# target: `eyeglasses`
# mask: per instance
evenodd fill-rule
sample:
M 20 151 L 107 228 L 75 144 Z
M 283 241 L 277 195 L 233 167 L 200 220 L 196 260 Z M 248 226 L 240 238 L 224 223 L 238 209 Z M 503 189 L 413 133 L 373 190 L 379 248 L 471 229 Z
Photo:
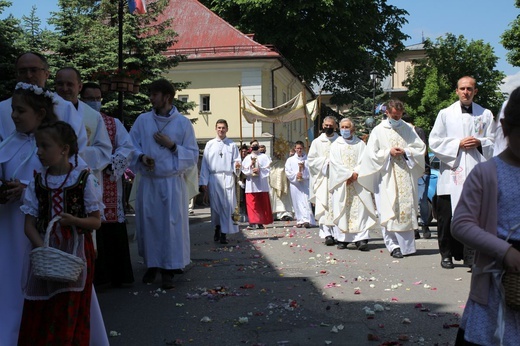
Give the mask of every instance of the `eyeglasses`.
M 82 97 L 81 100 L 84 101 L 101 101 L 104 99 L 101 97 Z
M 27 74 L 29 71 L 31 74 L 35 74 L 38 72 L 47 70 L 46 68 L 30 67 L 28 68 L 21 68 L 17 69 L 17 72 L 18 76 L 22 76 Z

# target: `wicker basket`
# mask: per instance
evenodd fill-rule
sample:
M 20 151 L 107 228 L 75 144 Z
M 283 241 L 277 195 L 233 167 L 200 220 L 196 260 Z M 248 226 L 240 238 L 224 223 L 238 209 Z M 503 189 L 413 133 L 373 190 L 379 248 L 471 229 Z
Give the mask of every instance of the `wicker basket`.
M 37 278 L 44 280 L 62 282 L 73 282 L 77 281 L 80 274 L 85 268 L 86 264 L 84 260 L 77 256 L 78 240 L 77 232 L 73 231 L 74 241 L 74 248 L 72 254 L 65 252 L 49 246 L 49 239 L 54 223 L 62 217 L 56 216 L 48 225 L 44 239 L 44 246 L 33 249 L 30 254 L 33 273 Z
M 504 272 L 502 279 L 502 284 L 504 288 L 505 294 L 505 301 L 507 306 L 512 309 L 516 310 L 520 310 L 520 273 Z

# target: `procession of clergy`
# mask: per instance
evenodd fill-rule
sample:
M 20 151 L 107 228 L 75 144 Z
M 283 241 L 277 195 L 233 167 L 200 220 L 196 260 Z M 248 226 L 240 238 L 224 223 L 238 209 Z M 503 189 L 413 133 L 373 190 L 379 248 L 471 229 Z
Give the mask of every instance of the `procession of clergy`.
M 345 249 L 351 242 L 360 251 L 368 251 L 371 230 L 381 230 L 390 255 L 398 259 L 416 252 L 414 230 L 418 229 L 418 179 L 424 174 L 426 146 L 410 125 L 401 120 L 404 110 L 402 102 L 393 99 L 386 103 L 386 117 L 373 129 L 366 144 L 356 136 L 355 124 L 346 117 L 338 125 L 334 117 L 323 118 L 322 132 L 312 143 L 306 156 L 302 140 L 295 142 L 293 155 L 284 160 L 281 156 L 274 162 L 262 152 L 258 141 L 253 138 L 248 151 L 241 149 L 226 135 L 229 129 L 227 121 L 219 118 L 215 125 L 216 137 L 206 143 L 198 175 L 199 151 L 193 124 L 173 106 L 175 87 L 164 78 L 152 82 L 149 87 L 151 110 L 138 116 L 129 133 L 118 121 L 101 113 L 101 89 L 93 83 L 82 84 L 80 72 L 70 66 L 58 70 L 55 83 L 58 95 L 52 95 L 56 116 L 71 125 L 77 136 L 80 163 L 95 175 L 103 193 L 104 215 L 102 228 L 97 231 L 98 255 L 95 272 L 108 271 L 104 282 L 117 286 L 134 282 L 129 252 L 122 199 L 121 177 L 128 166 L 140 176 L 135 203 L 138 251 L 147 269 L 141 281 L 152 284 L 160 273 L 162 289 L 174 288 L 173 277 L 190 263 L 189 200 L 201 192 L 209 195 L 212 223 L 215 229 L 214 241 L 227 245 L 232 240 L 226 236 L 238 233 L 237 197 L 242 195 L 249 224 L 244 231 L 263 228 L 274 221 L 273 215 L 283 220 L 295 219 L 295 226 L 301 228 L 319 227 L 319 234 L 327 245 Z M 476 83 L 471 77 L 462 77 L 457 88 L 460 101 L 440 113 L 430 135 L 430 147 L 441 160 L 441 175 L 438 187 L 439 195 L 448 195 L 448 213 L 455 207 L 464 178 L 473 166 L 489 157 L 495 129 L 492 113 L 469 100 L 471 109 L 464 111 L 467 95 L 458 91 Z M 0 291 L 3 304 L 0 314 L 4 323 L 0 330 L 6 339 L 16 339 L 24 297 L 20 289 L 25 255 L 29 242 L 22 231 L 0 243 L 2 273 L 9 278 Z M 0 205 L 0 213 L 5 230 L 22 229 L 24 216 L 20 211 L 22 193 L 40 164 L 36 158 L 34 137 L 29 137 L 32 147 L 22 155 L 15 150 L 1 152 L 2 178 L 17 188 L 16 202 Z M 17 77 L 22 89 L 37 91 L 44 87 L 49 76 L 49 67 L 45 57 L 37 53 L 25 53 L 16 60 Z M 91 344 L 103 345 L 107 343 L 96 293 L 92 290 L 91 313 Z M 0 143 L 14 140 L 15 124 L 11 116 L 11 98 L 0 103 Z M 444 248 L 441 240 L 450 237 L 449 223 L 444 222 L 444 235 L 439 228 L 439 244 L 445 268 L 449 268 L 452 256 L 460 260 L 460 253 Z M 457 179 L 450 179 L 451 170 L 442 165 L 459 166 Z M 471 143 L 460 140 L 464 135 L 480 139 Z M 456 121 L 457 117 L 464 117 L 467 112 L 473 121 Z M 439 215 L 439 221 L 452 218 Z

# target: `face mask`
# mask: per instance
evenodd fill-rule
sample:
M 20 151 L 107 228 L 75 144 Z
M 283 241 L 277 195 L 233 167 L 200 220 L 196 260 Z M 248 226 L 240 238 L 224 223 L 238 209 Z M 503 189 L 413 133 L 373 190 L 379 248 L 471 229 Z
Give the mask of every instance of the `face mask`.
M 392 127 L 396 127 L 401 123 L 401 119 L 397 120 L 394 119 L 390 117 L 388 117 L 388 120 L 391 126 Z
M 259 150 L 259 146 L 253 146 L 250 148 L 254 151 L 258 151 Z
M 86 104 L 98 112 L 100 111 L 101 107 L 101 101 L 84 101 Z
M 335 129 L 331 127 L 329 128 L 325 128 L 325 133 L 329 136 L 333 134 L 334 130 Z
M 341 136 L 345 139 L 347 139 L 351 137 L 351 131 L 348 129 L 342 129 L 340 130 Z

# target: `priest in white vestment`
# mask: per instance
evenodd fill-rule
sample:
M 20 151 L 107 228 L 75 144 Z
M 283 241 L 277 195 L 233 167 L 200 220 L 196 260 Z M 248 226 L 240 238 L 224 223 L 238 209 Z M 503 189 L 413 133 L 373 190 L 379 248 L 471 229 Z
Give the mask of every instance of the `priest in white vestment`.
M 236 189 L 236 181 L 240 176 L 241 160 L 237 145 L 230 139 L 226 137 L 228 130 L 228 122 L 222 118 L 216 121 L 215 129 L 217 133 L 217 137 L 207 142 L 203 154 L 199 180 L 199 184 L 204 193 L 209 193 L 211 216 L 211 221 L 215 228 L 214 241 L 218 241 L 222 244 L 228 244 L 227 234 L 234 234 L 238 233 L 238 225 L 234 219 L 235 213 L 238 217 Z
M 334 236 L 336 232 L 331 209 L 332 196 L 329 192 L 328 186 L 329 172 L 329 156 L 331 144 L 338 138 L 338 134 L 335 132 L 337 125 L 335 118 L 331 116 L 324 117 L 322 126 L 323 132 L 320 136 L 313 140 L 310 147 L 307 161 L 311 177 L 310 182 L 310 200 L 315 206 L 315 217 L 319 225 L 319 235 L 321 239 L 325 239 L 325 245 L 330 246 L 335 244 Z
M 188 185 L 199 185 L 195 175 L 188 174 L 197 164 L 199 151 L 193 127 L 189 119 L 179 113 L 173 103 L 175 92 L 173 85 L 165 79 L 158 79 L 149 85 L 150 99 L 153 109 L 149 112 L 139 115 L 130 131 L 130 135 L 136 150 L 132 166 L 132 170 L 141 174 L 136 197 L 136 227 L 139 255 L 143 257 L 145 265 L 148 269 L 143 277 L 143 283 L 153 283 L 160 269 L 163 289 L 174 288 L 173 279 L 175 269 L 182 269 L 190 263 L 190 244 L 188 206 L 189 202 Z M 185 177 L 195 177 L 195 181 L 187 181 Z
M 369 230 L 375 228 L 378 223 L 373 200 L 371 193 L 358 183 L 357 179 L 363 153 L 366 147 L 365 143 L 355 135 L 355 126 L 349 118 L 345 118 L 340 121 L 340 137 L 331 145 L 330 160 L 329 191 L 332 195 L 332 211 L 334 222 L 337 226 L 336 239 L 338 243 L 338 249 L 346 249 L 349 243 L 354 243 L 359 251 L 368 251 Z
M 24 53 L 18 57 L 16 64 L 17 82 L 22 82 L 35 85 L 42 88 L 45 87 L 46 82 L 50 74 L 47 60 L 43 55 L 35 53 Z M 65 101 L 62 97 L 55 95 L 54 113 L 57 115 L 58 119 L 70 124 L 78 137 L 78 147 L 80 155 L 83 153 L 87 145 L 87 134 L 80 115 L 74 107 L 71 102 Z M 15 131 L 15 126 L 11 117 L 12 109 L 12 97 L 0 102 L 0 142 L 7 138 L 9 135 Z
M 478 90 L 474 78 L 467 76 L 459 79 L 457 83 L 456 93 L 460 100 L 440 111 L 432 128 L 429 139 L 430 149 L 440 161 L 440 176 L 437 183 L 437 196 L 436 211 L 438 238 L 442 269 L 454 269 L 453 259 L 461 261 L 464 257 L 464 245 L 451 236 L 451 221 L 453 213 L 461 194 L 464 182 L 471 171 L 478 163 L 486 161 L 493 156 L 494 146 L 494 137 L 497 123 L 493 120 L 493 113 L 472 101 Z
M 296 220 L 296 227 L 300 228 L 302 227 L 309 228 L 316 224 L 311 204 L 309 200 L 309 193 L 310 177 L 309 168 L 307 162 L 307 156 L 304 151 L 304 143 L 298 140 L 295 144 L 295 154 L 287 159 L 285 166 L 285 172 L 290 185 L 290 192 Z
M 418 228 L 418 179 L 424 173 L 425 163 L 424 157 L 426 146 L 411 126 L 401 120 L 404 109 L 403 103 L 398 100 L 389 100 L 386 109 L 387 118 L 374 128 L 371 133 L 361 162 L 358 180 L 360 184 L 375 194 L 376 207 L 378 212 L 385 244 L 392 257 L 401 258 L 405 255 L 410 255 L 416 252 L 414 230 Z

